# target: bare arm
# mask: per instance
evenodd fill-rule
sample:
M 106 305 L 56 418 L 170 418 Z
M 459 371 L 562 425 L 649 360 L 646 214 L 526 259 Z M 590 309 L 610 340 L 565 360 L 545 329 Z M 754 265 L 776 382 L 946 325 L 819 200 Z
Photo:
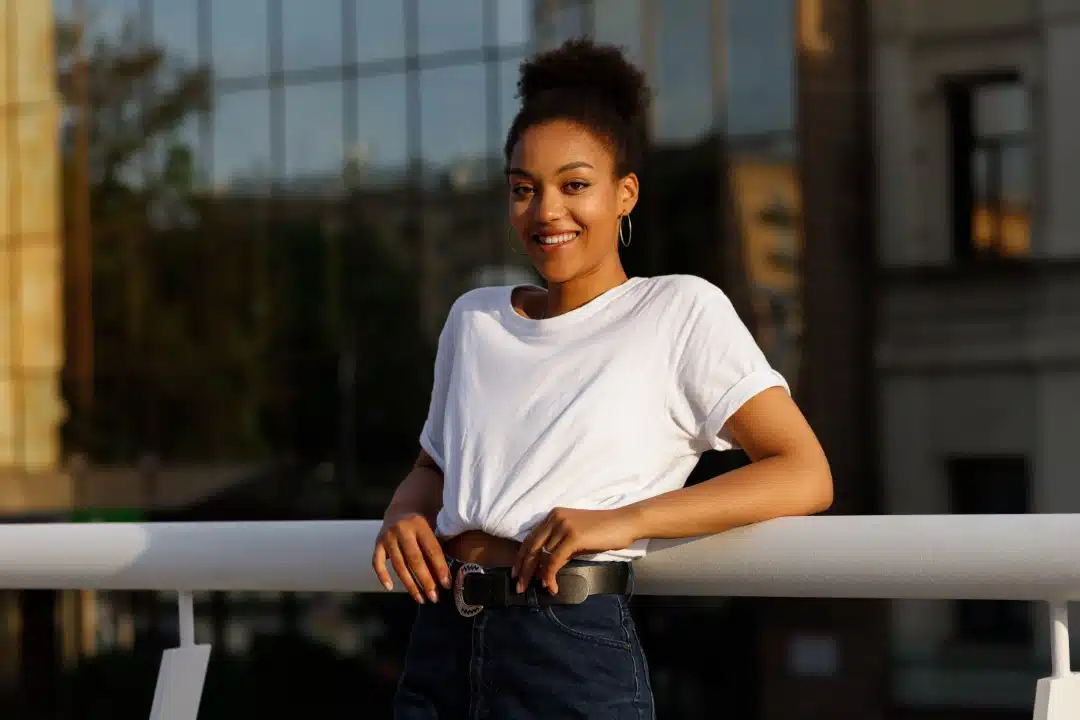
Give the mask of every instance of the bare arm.
M 738 445 L 746 451 L 752 462 L 748 465 L 693 486 L 669 492 L 628 506 L 635 539 L 652 538 L 675 538 L 712 534 L 782 516 L 808 515 L 824 511 L 831 505 L 833 496 L 832 478 L 827 458 L 815 435 L 796 404 L 782 388 L 771 388 L 754 397 L 733 414 L 727 425 Z
M 396 490 L 384 514 L 383 522 L 372 558 L 372 566 L 381 583 L 389 590 L 394 587 L 386 566 L 388 559 L 407 590 L 419 604 L 423 604 L 425 596 L 435 603 L 438 598 L 436 579 L 445 589 L 450 587 L 449 570 L 441 547 L 434 533 L 435 519 L 442 505 L 443 472 L 425 451 L 421 451 L 411 470 Z
M 421 450 L 411 470 L 397 488 L 384 514 L 384 520 L 410 514 L 421 514 L 434 528 L 436 517 L 442 506 L 443 472 L 426 451 Z
M 617 509 L 600 511 L 556 508 L 530 534 L 523 543 L 513 570 L 522 588 L 536 575 L 553 592 L 557 591 L 556 572 L 575 555 L 625 548 L 643 538 L 678 538 L 713 534 L 782 516 L 807 515 L 825 511 L 832 503 L 832 477 L 824 451 L 796 404 L 782 388 L 772 388 L 755 396 L 734 413 L 727 425 L 738 445 L 745 450 L 753 462 L 748 466 L 718 476 L 694 486 L 678 489 Z M 545 551 L 550 556 L 540 569 L 540 557 Z

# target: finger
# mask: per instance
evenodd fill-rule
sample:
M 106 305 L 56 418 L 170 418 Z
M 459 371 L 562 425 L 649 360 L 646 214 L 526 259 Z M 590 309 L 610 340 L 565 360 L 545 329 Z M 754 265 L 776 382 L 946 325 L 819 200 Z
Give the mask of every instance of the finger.
M 376 545 L 373 555 L 372 565 L 375 573 L 381 584 L 389 591 L 393 589 L 393 584 L 386 566 L 387 560 L 387 554 L 384 544 L 381 540 Z
M 542 569 L 541 580 L 544 586 L 553 594 L 558 593 L 557 573 L 573 556 L 577 549 L 574 544 L 569 538 L 564 537 L 554 543 L 556 547 L 549 547 L 550 552 Z
M 552 530 L 550 526 L 545 524 L 540 531 L 535 535 L 526 548 L 518 581 L 518 593 L 522 592 L 528 587 L 544 554 L 542 549 L 549 538 Z
M 433 533 L 425 532 L 418 534 L 417 539 L 428 561 L 428 565 L 438 578 L 444 589 L 451 589 L 450 572 L 441 546 Z
M 403 538 L 402 550 L 409 568 L 421 591 L 433 602 L 438 602 L 438 593 L 435 581 L 431 574 L 425 557 L 421 549 L 416 536 L 409 535 Z
M 417 603 L 423 604 L 423 598 L 410 571 L 405 558 L 397 542 L 393 542 L 389 544 L 388 549 L 391 561 L 395 571 L 409 593 Z

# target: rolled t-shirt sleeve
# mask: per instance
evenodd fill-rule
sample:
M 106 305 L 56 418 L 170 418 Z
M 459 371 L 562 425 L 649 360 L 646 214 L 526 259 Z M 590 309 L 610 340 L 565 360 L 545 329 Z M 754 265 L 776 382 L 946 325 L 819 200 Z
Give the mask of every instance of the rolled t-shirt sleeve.
M 707 449 L 727 450 L 737 447 L 726 423 L 747 401 L 768 388 L 781 387 L 790 392 L 788 384 L 781 374 L 772 368 L 757 343 L 725 294 L 716 287 L 700 281 L 676 340 L 675 385 L 671 408 L 677 426 L 692 437 L 695 447 L 703 451 Z
M 447 398 L 453 370 L 457 330 L 456 315 L 456 305 L 451 310 L 440 333 L 435 358 L 431 394 L 428 412 L 419 440 L 421 446 L 432 458 L 441 469 L 446 470 L 444 440 L 445 418 L 447 406 Z

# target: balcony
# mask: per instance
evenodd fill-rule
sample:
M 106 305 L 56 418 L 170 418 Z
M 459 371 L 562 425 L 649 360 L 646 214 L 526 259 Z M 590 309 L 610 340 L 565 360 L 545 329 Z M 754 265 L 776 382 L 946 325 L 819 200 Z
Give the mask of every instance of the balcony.
M 1080 674 L 1070 673 L 1067 602 L 1080 600 L 1080 554 L 1069 550 L 1080 546 L 1080 515 L 1043 514 L 979 516 L 853 516 L 780 519 L 718 535 L 679 541 L 655 541 L 650 555 L 638 563 L 637 593 L 645 595 L 913 599 L 1026 600 L 1046 602 L 1049 614 L 1052 674 L 1033 687 L 1034 720 L 1063 720 L 1080 716 Z M 385 592 L 371 570 L 369 561 L 378 526 L 376 521 L 323 521 L 317 522 L 103 524 L 49 524 L 0 526 L 0 587 L 10 589 L 175 590 L 178 599 L 179 645 L 163 654 L 150 720 L 196 720 L 211 647 L 195 643 L 193 591 Z

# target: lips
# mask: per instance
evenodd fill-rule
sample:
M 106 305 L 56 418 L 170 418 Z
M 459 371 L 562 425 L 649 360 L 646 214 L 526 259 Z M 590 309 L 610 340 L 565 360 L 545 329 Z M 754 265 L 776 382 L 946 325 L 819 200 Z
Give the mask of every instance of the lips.
M 576 239 L 581 233 L 577 231 L 569 231 L 560 233 L 554 233 L 532 234 L 532 240 L 545 248 L 554 248 L 562 246 Z

